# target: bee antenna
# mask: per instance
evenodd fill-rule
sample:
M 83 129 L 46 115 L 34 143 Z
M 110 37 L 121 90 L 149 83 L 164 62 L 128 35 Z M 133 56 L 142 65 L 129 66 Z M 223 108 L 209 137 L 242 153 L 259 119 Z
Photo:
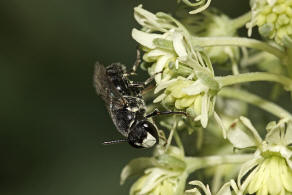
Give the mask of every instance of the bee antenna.
M 120 140 L 114 140 L 108 141 L 101 143 L 104 145 L 108 145 L 121 143 L 128 142 L 128 140 L 124 139 Z

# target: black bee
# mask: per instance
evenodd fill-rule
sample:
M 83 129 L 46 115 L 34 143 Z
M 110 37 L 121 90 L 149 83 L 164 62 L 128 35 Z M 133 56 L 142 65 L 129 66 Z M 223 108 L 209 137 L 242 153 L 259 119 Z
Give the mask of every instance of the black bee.
M 154 146 L 159 140 L 157 128 L 148 118 L 161 114 L 169 114 L 173 113 L 180 114 L 186 114 L 181 112 L 173 112 L 169 111 L 163 112 L 156 110 L 150 114 L 146 115 L 146 107 L 144 99 L 142 97 L 141 93 L 145 87 L 153 80 L 153 76 L 143 83 L 134 82 L 129 79 L 128 76 L 134 73 L 139 63 L 138 59 L 133 68 L 133 73 L 128 74 L 125 66 L 119 63 L 114 63 L 106 67 L 98 63 L 95 66 L 94 79 L 94 84 L 97 93 L 103 100 L 116 128 L 121 134 L 128 139 L 122 140 L 118 140 L 107 142 L 103 142 L 106 144 L 117 143 L 126 141 L 135 148 L 148 148 Z

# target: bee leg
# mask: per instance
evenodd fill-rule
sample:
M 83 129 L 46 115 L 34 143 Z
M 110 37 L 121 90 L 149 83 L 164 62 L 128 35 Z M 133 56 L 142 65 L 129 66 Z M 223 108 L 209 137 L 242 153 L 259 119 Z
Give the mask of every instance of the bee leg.
M 137 48 L 136 60 L 132 68 L 131 72 L 124 74 L 124 76 L 129 76 L 136 75 L 136 73 L 137 69 L 141 62 L 141 54 L 139 49 Z
M 138 82 L 134 82 L 130 83 L 130 86 L 133 88 L 135 88 L 141 91 L 142 91 L 146 88 L 148 87 L 148 86 L 154 79 L 157 74 L 161 74 L 162 72 L 163 71 L 159 72 L 158 72 L 149 77 L 147 80 L 142 83 Z
M 157 109 L 156 108 L 153 112 L 147 115 L 146 114 L 146 118 L 154 117 L 160 115 L 164 115 L 177 114 L 181 114 L 187 117 L 188 117 L 187 113 L 186 112 L 174 111 L 160 111 Z
M 156 75 L 160 74 L 164 71 L 159 71 L 161 72 L 157 72 L 152 75 L 145 81 L 143 81 L 145 82 L 141 84 L 145 87 L 143 88 L 145 88 L 154 80 Z

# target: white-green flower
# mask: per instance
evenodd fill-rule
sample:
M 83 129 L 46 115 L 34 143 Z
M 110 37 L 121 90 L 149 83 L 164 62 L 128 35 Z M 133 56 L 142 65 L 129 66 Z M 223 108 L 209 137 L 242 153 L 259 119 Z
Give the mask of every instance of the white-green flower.
M 214 94 L 216 94 L 215 89 L 210 88 L 204 79 L 208 77 L 206 77 L 200 73 L 196 73 L 197 78 L 196 80 L 183 78 L 184 77 L 179 77 L 168 81 L 162 82 L 156 87 L 155 94 L 163 90 L 165 91 L 153 101 L 156 103 L 161 101 L 164 106 L 167 107 L 173 108 L 177 110 L 184 110 L 197 121 L 200 121 L 203 127 L 207 126 L 209 116 L 213 114 L 214 106 L 215 102 L 215 98 Z
M 156 103 L 160 102 L 169 109 L 185 111 L 197 121 L 200 121 L 203 127 L 207 126 L 209 116 L 213 114 L 215 96 L 219 87 L 218 83 L 214 80 L 214 72 L 209 58 L 201 51 L 197 48 L 193 48 L 191 42 L 189 33 L 181 24 L 169 15 L 158 14 L 154 15 L 140 7 L 135 8 L 135 19 L 143 26 L 142 30 L 133 29 L 132 36 L 142 47 L 145 52 L 143 59 L 146 62 L 151 64 L 147 71 L 152 75 L 155 75 L 155 80 L 157 84 L 155 91 L 156 94 L 161 93 L 154 101 Z
M 208 185 L 204 185 L 201 181 L 195 180 L 188 183 L 195 186 L 193 189 L 187 190 L 186 189 L 185 195 L 212 195 L 212 194 Z M 232 195 L 230 188 L 230 183 L 225 183 L 221 188 L 215 195 Z M 201 192 L 202 190 L 203 194 Z
M 130 176 L 143 171 L 143 175 L 133 184 L 130 190 L 130 195 L 162 195 L 160 194 L 177 195 L 181 194 L 184 190 L 186 179 L 188 175 L 185 170 L 186 165 L 184 161 L 184 156 L 181 150 L 176 147 L 170 146 L 165 154 L 161 149 L 156 150 L 154 157 L 150 158 L 140 158 L 132 160 L 123 170 L 121 174 L 121 184 Z
M 143 31 L 148 32 L 152 32 L 157 31 L 162 32 L 166 32 L 177 27 L 177 26 L 170 21 L 164 18 L 158 16 L 144 9 L 143 9 L 142 5 L 140 5 L 134 8 L 134 17 L 137 22 L 142 26 L 143 26 Z
M 247 25 L 250 29 L 250 34 L 252 26 L 258 26 L 260 33 L 263 37 L 275 40 L 279 45 L 284 45 L 287 38 L 291 40 L 292 34 L 292 24 L 291 20 L 292 14 L 292 0 L 251 0 L 252 14 L 252 21 Z
M 292 122 L 287 119 L 281 119 L 278 123 L 272 122 L 267 125 L 267 133 L 263 141 L 256 130 L 248 119 L 243 117 L 239 117 L 241 118 L 232 124 L 227 134 L 229 140 L 233 145 L 235 147 L 239 149 L 251 148 L 255 148 L 254 158 L 242 165 L 238 178 L 237 184 L 241 194 L 251 194 L 255 193 L 259 195 L 263 194 L 268 195 L 276 194 L 274 195 L 288 194 L 292 194 L 292 151 L 290 146 L 292 143 Z
M 163 34 L 149 33 L 137 30 L 138 29 L 133 29 L 132 33 L 132 37 L 140 44 L 145 52 L 143 59 L 145 62 L 152 63 L 151 67 L 148 72 L 152 75 L 156 73 L 163 72 L 163 74 L 159 74 L 155 76 L 156 82 L 160 82 L 164 78 L 165 81 L 171 77 L 169 64 L 174 64 L 177 70 L 180 61 L 186 59 L 188 54 L 187 53 L 182 33 L 181 33 L 176 30 L 171 30 Z M 158 45 L 160 40 L 162 44 L 165 43 L 164 48 L 163 45 Z

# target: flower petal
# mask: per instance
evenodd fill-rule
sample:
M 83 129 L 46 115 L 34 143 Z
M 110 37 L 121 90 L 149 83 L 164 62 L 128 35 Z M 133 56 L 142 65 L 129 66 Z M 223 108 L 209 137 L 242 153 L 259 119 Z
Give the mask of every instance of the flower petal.
M 267 186 L 269 190 L 270 195 L 271 194 L 277 194 L 281 192 L 282 190 L 282 183 L 280 177 L 280 166 L 282 166 L 282 164 L 283 160 L 286 167 L 285 161 L 284 159 L 277 157 L 272 157 L 269 167 L 270 173 L 269 179 L 267 183 Z
M 132 36 L 134 40 L 135 40 L 142 45 L 150 49 L 155 49 L 156 47 L 153 42 L 153 40 L 157 38 L 161 38 L 163 36 L 159 34 L 149 33 L 148 33 L 141 31 L 140 31 L 134 28 L 132 31 Z
M 153 100 L 153 103 L 157 103 L 163 100 L 167 95 L 163 93 L 163 94 L 160 95 Z
M 201 115 L 201 123 L 203 128 L 206 128 L 208 123 L 208 116 L 209 104 L 210 100 L 207 93 L 205 93 L 202 98 L 202 102 Z
M 187 87 L 182 89 L 182 91 L 188 95 L 197 95 L 203 92 L 206 92 L 208 89 L 209 88 L 205 86 L 200 79 L 199 79 L 194 82 L 194 83 Z
M 287 125 L 285 136 L 284 135 L 285 144 L 288 145 L 292 144 L 292 123 L 290 120 Z
M 235 120 L 231 125 L 227 131 L 227 136 L 228 140 L 232 143 L 234 147 L 242 149 L 244 148 L 253 147 L 258 145 L 258 143 L 255 139 L 253 133 L 243 126 L 242 121 L 240 120 Z
M 144 61 L 149 62 L 153 62 L 155 61 L 160 57 L 164 55 L 170 54 L 160 49 L 154 49 L 152 50 L 144 55 L 143 58 Z
M 169 80 L 164 82 L 159 83 L 159 85 L 155 88 L 154 93 L 155 94 L 156 94 L 162 90 L 166 88 L 176 82 L 178 79 L 171 79 L 173 80 Z
M 182 34 L 178 32 L 174 32 L 173 37 L 173 46 L 175 51 L 179 57 L 182 57 L 187 56 L 187 52 L 184 44 L 183 36 Z
M 166 66 L 168 61 L 171 59 L 171 55 L 163 55 L 165 56 L 161 56 L 157 61 L 155 68 L 155 73 L 161 72 L 165 66 Z M 161 80 L 161 74 L 159 74 L 155 76 L 155 80 L 158 84 Z
M 231 190 L 230 191 L 231 184 L 228 182 L 227 184 L 226 182 L 216 194 L 217 195 L 232 195 Z
M 283 184 L 286 190 L 292 192 L 292 170 L 290 169 L 289 168 L 284 161 L 285 164 L 281 166 L 280 165 L 281 171 L 281 177 L 280 179 L 282 180 L 282 184 Z
M 123 169 L 120 176 L 120 184 L 123 185 L 127 178 L 133 175 L 135 175 L 141 172 L 145 169 L 149 167 L 154 165 L 155 164 L 155 160 L 152 158 L 141 157 L 133 160 L 128 163 Z

